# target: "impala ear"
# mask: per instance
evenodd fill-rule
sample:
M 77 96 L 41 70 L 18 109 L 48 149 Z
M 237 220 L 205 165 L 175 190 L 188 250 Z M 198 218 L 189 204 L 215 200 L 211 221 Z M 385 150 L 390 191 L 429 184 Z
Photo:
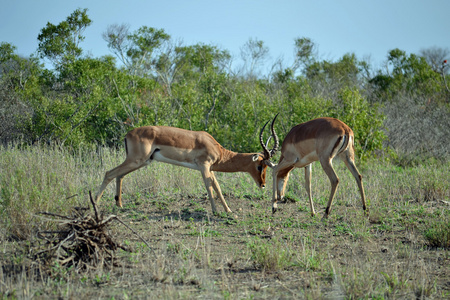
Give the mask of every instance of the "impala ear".
M 260 155 L 258 154 L 254 154 L 252 157 L 252 161 L 256 162 L 256 160 L 257 162 Z

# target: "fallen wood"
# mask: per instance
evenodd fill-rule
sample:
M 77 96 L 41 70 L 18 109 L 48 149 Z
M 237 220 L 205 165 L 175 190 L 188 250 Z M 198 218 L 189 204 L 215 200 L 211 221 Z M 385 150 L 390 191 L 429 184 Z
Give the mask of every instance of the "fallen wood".
M 43 248 L 35 252 L 34 257 L 37 260 L 48 264 L 56 260 L 60 266 L 80 268 L 85 269 L 102 265 L 110 265 L 116 262 L 115 251 L 119 249 L 130 252 L 132 250 L 116 241 L 111 235 L 108 227 L 112 221 L 116 221 L 123 225 L 140 239 L 144 243 L 150 248 L 150 245 L 134 230 L 126 224 L 115 215 L 104 216 L 99 211 L 95 202 L 93 201 L 91 192 L 89 192 L 90 200 L 95 215 L 88 214 L 89 208 L 74 208 L 72 217 L 48 212 L 42 212 L 38 213 L 47 217 L 52 217 L 51 221 L 57 222 L 58 230 L 45 231 L 41 231 L 38 236 L 45 240 Z

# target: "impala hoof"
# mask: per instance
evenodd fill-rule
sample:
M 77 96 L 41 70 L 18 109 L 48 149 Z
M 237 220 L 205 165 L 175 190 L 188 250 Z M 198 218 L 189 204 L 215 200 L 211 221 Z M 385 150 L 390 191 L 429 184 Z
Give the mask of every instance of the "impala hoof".
M 273 207 L 272 210 L 272 214 L 274 214 L 278 209 L 275 207 Z
M 364 215 L 365 217 L 369 217 L 369 209 L 364 209 Z
M 120 198 L 119 200 L 119 198 L 116 194 L 115 199 L 117 208 L 118 207 L 123 208 L 122 203 Z

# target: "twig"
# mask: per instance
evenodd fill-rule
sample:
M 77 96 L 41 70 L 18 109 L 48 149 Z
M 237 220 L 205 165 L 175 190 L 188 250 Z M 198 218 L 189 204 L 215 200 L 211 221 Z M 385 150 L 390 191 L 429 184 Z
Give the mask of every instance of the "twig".
M 69 262 L 70 261 L 74 260 L 75 258 L 74 254 L 73 256 L 72 254 L 71 256 L 63 260 L 59 260 L 59 264 L 62 265 L 63 265 Z
M 74 197 L 78 196 L 78 194 L 74 194 L 74 195 L 67 197 L 66 200 L 70 199 Z
M 66 230 L 67 231 L 39 231 L 40 234 L 67 234 L 70 232 Z
M 111 221 L 116 220 L 123 225 L 139 238 L 145 245 L 151 249 L 150 245 L 134 230 L 126 224 L 115 215 L 104 216 L 98 209 L 90 190 L 89 192 L 90 200 L 93 207 L 94 213 L 84 214 L 78 212 L 70 217 L 48 212 L 40 212 L 39 218 L 49 219 L 41 215 L 50 216 L 54 218 L 50 221 L 55 221 L 59 223 L 60 229 L 39 232 L 39 236 L 47 241 L 46 246 L 47 249 L 37 251 L 35 255 L 39 258 L 41 255 L 46 254 L 41 258 L 46 261 L 55 260 L 61 265 L 72 265 L 78 268 L 90 268 L 94 266 L 102 265 L 110 261 L 114 264 L 114 251 L 120 248 L 126 251 L 131 251 L 126 246 L 114 241 L 112 237 L 108 234 L 107 227 Z
M 48 249 L 45 249 L 40 251 L 35 254 L 37 255 L 42 254 L 42 253 L 51 251 L 57 249 L 59 249 L 63 243 L 69 239 L 74 236 L 74 233 L 71 233 L 71 234 L 67 236 L 64 240 L 60 242 L 56 245 L 55 246 Z
M 104 225 L 114 219 L 117 219 L 117 216 L 115 215 L 111 215 L 109 216 L 105 219 L 100 222 L 98 222 L 97 226 L 100 227 Z
M 148 247 L 149 248 L 151 249 L 150 245 L 135 231 L 121 220 L 117 217 L 114 218 L 127 228 L 140 238 L 141 241 L 145 243 Z
M 89 192 L 90 200 L 93 206 L 95 215 L 96 221 L 99 222 L 99 218 L 97 208 L 95 203 L 92 197 L 92 194 L 90 190 Z
M 65 216 L 52 213 L 48 212 L 38 212 L 38 214 L 47 215 L 55 217 L 57 217 L 68 220 L 73 220 L 72 218 Z

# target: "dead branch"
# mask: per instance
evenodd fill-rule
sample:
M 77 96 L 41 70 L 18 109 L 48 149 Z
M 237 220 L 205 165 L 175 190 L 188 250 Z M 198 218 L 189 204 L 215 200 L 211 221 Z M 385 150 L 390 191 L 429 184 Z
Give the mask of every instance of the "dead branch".
M 115 215 L 104 216 L 99 213 L 96 203 L 93 200 L 91 192 L 89 192 L 90 199 L 95 215 L 87 214 L 88 208 L 73 208 L 73 216 L 66 216 L 54 213 L 46 212 L 41 212 L 38 214 L 53 217 L 49 220 L 56 222 L 58 225 L 58 230 L 43 231 L 39 232 L 38 236 L 45 240 L 44 249 L 40 249 L 33 254 L 34 258 L 39 261 L 49 264 L 53 261 L 57 261 L 59 265 L 67 267 L 72 266 L 86 270 L 92 267 L 94 268 L 103 265 L 113 264 L 115 260 L 115 250 L 120 249 L 131 252 L 130 249 L 114 240 L 108 229 L 109 224 L 115 220 L 124 226 L 134 234 L 150 248 L 150 245 L 134 230 L 126 224 Z

